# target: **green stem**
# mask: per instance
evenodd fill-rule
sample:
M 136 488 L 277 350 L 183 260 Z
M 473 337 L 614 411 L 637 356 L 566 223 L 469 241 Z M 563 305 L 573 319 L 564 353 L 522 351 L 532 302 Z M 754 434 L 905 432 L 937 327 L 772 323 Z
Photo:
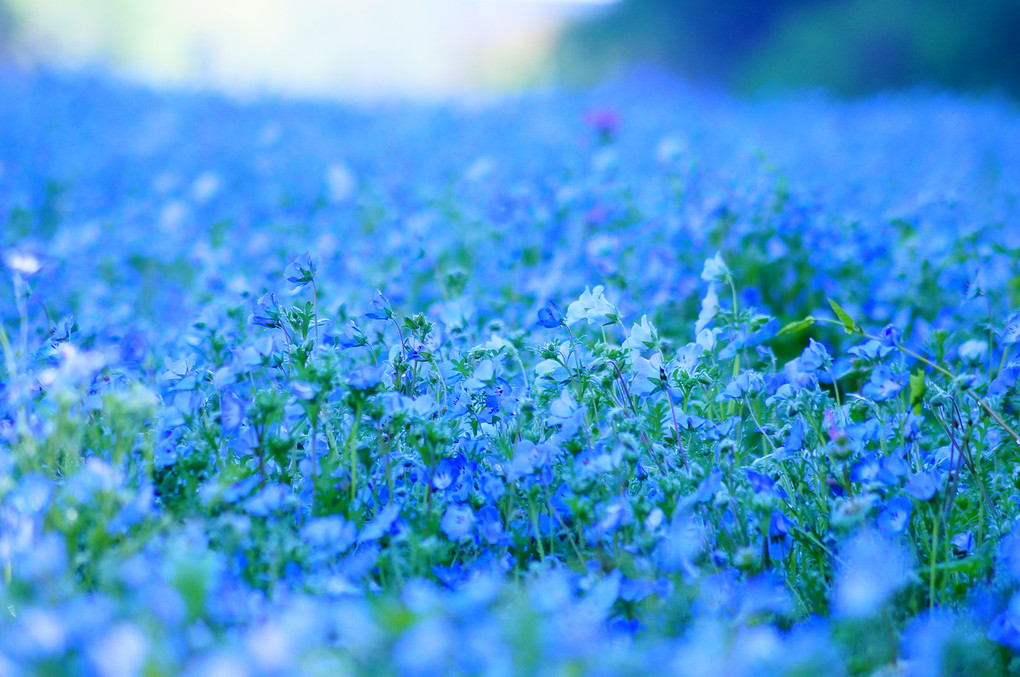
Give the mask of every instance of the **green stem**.
M 361 409 L 359 405 L 354 408 L 354 417 L 348 437 L 346 445 L 349 457 L 350 475 L 350 500 L 352 507 L 356 498 L 357 472 L 357 455 L 355 447 L 355 443 L 360 426 L 360 419 Z

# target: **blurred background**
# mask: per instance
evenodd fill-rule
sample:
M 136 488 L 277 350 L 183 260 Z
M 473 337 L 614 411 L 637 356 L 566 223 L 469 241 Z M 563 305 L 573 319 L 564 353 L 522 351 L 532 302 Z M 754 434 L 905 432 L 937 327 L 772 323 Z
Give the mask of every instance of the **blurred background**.
M 636 62 L 657 64 L 695 80 L 708 81 L 743 94 L 808 86 L 854 96 L 890 88 L 931 85 L 970 91 L 994 90 L 1020 95 L 1020 0 L 0 0 L 0 60 L 21 65 L 111 71 L 119 76 L 156 85 L 194 86 L 237 93 L 274 93 L 305 96 L 430 97 L 477 91 L 503 91 L 559 83 L 582 86 L 599 81 Z

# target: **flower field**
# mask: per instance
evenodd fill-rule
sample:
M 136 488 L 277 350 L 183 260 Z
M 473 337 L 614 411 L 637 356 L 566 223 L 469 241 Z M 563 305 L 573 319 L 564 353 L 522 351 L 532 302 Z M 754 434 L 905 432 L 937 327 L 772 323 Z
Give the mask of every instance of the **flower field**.
M 917 91 L 844 103 L 809 94 L 746 102 L 644 71 L 585 92 L 548 92 L 436 105 L 231 101 L 201 94 L 157 93 L 92 78 L 0 71 L 0 675 L 204 676 L 307 675 L 998 675 L 1020 666 L 1020 276 L 1020 109 L 1010 101 Z

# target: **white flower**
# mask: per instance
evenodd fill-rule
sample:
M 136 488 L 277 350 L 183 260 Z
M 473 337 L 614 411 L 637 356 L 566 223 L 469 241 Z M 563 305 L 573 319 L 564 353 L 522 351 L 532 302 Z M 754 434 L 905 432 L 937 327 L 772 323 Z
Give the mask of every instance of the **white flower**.
M 638 356 L 633 360 L 633 367 L 635 374 L 630 387 L 630 394 L 639 397 L 645 397 L 656 391 L 661 385 L 661 375 L 664 368 L 661 355 L 656 353 L 649 359 Z
M 697 336 L 696 343 L 705 351 L 711 351 L 716 343 L 716 336 L 719 331 L 718 329 L 707 329 L 707 328 L 700 331 Z
M 970 363 L 977 363 L 983 360 L 988 350 L 988 346 L 987 342 L 979 340 L 968 340 L 961 344 L 958 349 L 959 356 L 963 360 Z
M 650 347 L 656 342 L 657 336 L 657 332 L 655 328 L 647 319 L 647 315 L 643 315 L 640 323 L 633 325 L 630 335 L 622 346 L 625 349 L 635 350 L 640 352 Z
M 721 255 L 718 251 L 713 258 L 706 259 L 703 270 L 701 274 L 701 279 L 711 282 L 719 282 L 723 281 L 730 276 L 730 270 L 722 259 Z
M 705 350 L 704 346 L 698 343 L 693 342 L 686 345 L 678 351 L 676 358 L 677 363 L 680 369 L 688 375 L 693 374 L 699 363 L 701 355 Z
M 582 319 L 586 319 L 589 325 L 596 324 L 606 324 L 612 321 L 617 314 L 616 308 L 604 297 L 604 287 L 600 285 L 591 290 L 587 287 L 578 300 L 571 303 L 568 307 L 565 320 L 569 326 Z
M 709 285 L 709 289 L 706 295 L 702 301 L 701 308 L 695 328 L 695 334 L 699 335 L 717 314 L 720 308 L 719 301 L 715 283 Z
M 21 275 L 25 277 L 30 277 L 38 272 L 42 267 L 42 263 L 38 257 L 26 252 L 12 250 L 3 253 L 3 258 L 5 265 L 13 272 Z

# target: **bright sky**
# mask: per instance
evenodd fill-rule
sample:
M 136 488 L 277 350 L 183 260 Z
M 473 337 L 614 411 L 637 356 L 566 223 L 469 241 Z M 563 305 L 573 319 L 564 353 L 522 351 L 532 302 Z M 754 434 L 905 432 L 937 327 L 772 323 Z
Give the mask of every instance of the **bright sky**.
M 25 50 L 61 64 L 108 63 L 124 74 L 150 82 L 194 83 L 239 91 L 264 90 L 286 93 L 339 95 L 438 95 L 478 86 L 512 87 L 534 79 L 565 20 L 599 11 L 598 5 L 610 4 L 615 0 L 11 0 L 25 27 Z

